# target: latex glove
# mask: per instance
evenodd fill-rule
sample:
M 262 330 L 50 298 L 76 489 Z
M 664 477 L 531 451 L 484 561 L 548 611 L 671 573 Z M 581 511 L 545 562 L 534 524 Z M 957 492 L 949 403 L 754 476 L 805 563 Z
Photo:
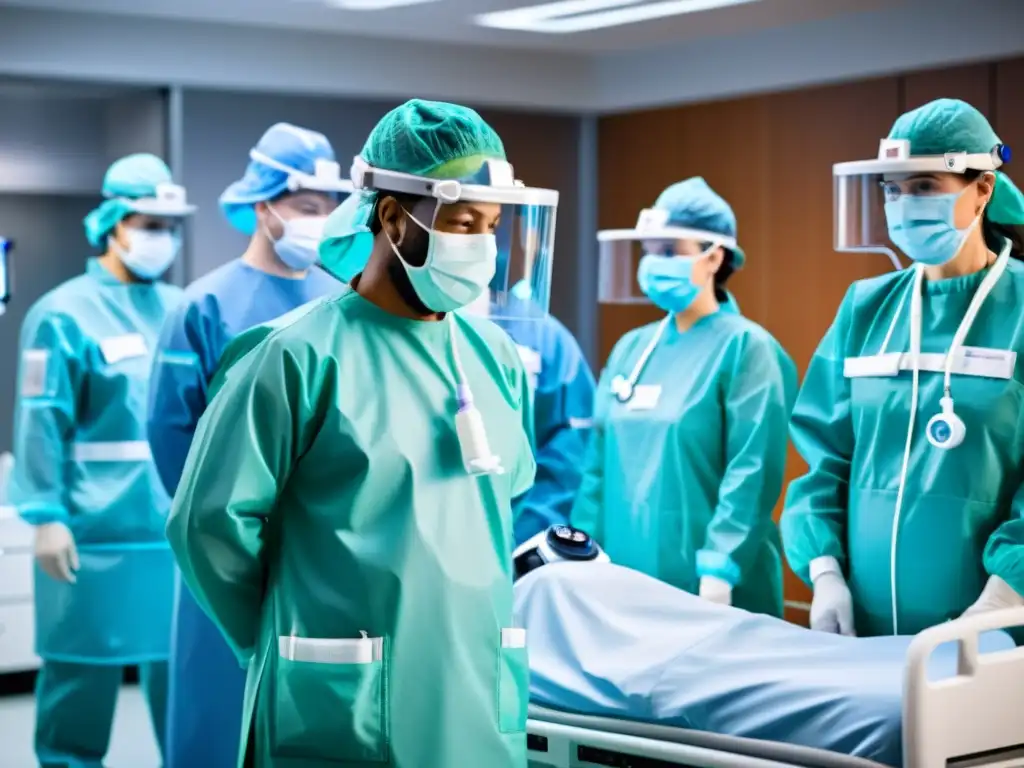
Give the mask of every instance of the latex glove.
M 35 530 L 35 557 L 43 571 L 55 580 L 74 584 L 76 580 L 75 572 L 79 569 L 79 559 L 73 536 L 67 526 L 59 522 L 38 525 Z
M 835 558 L 827 557 L 812 562 L 813 596 L 810 613 L 810 626 L 813 630 L 848 636 L 855 636 L 852 596 Z
M 985 587 L 978 599 L 962 614 L 966 616 L 986 612 L 1014 608 L 1024 606 L 1024 598 L 1019 594 L 1006 582 L 998 576 L 991 576 L 987 582 Z
M 713 603 L 724 605 L 731 605 L 731 598 L 732 586 L 726 581 L 713 576 L 704 576 L 700 578 L 699 587 L 699 597 Z

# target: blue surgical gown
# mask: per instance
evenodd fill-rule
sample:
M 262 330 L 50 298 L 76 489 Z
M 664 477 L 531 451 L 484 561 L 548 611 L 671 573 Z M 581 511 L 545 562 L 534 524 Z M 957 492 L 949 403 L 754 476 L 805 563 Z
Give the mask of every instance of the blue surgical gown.
M 275 318 L 318 297 L 339 291 L 343 285 L 316 267 L 302 280 L 269 275 L 238 259 L 223 266 L 194 282 L 186 291 L 186 301 L 165 326 L 153 372 L 149 412 L 149 436 L 156 465 L 165 486 L 173 493 L 178 483 L 196 426 L 208 402 L 208 387 L 226 346 L 236 335 L 256 325 Z M 179 584 L 172 633 L 167 768 L 182 768 L 201 765 L 214 768 L 235 766 L 246 677 L 214 625 L 198 606 L 185 586 Z
M 515 343 L 530 380 L 534 406 L 535 453 L 537 464 L 536 482 L 532 489 L 514 502 L 515 534 L 517 544 L 557 523 L 568 523 L 573 502 L 582 478 L 582 465 L 591 426 L 595 389 L 595 380 L 576 339 L 559 321 L 550 315 L 538 313 L 536 317 L 519 320 L 494 319 L 496 323 L 506 331 Z
M 772 515 L 782 487 L 787 444 L 787 423 L 797 388 L 796 366 L 769 332 L 737 313 L 719 311 L 703 318 L 682 334 L 671 321 L 643 368 L 631 400 L 622 404 L 610 391 L 615 376 L 628 377 L 660 325 L 650 324 L 625 335 L 614 348 L 599 384 L 594 427 L 581 487 L 572 512 L 572 524 L 590 534 L 605 548 L 613 562 L 638 570 L 695 594 L 702 576 L 714 576 L 731 584 L 733 605 L 752 611 L 782 615 L 782 546 Z
M 67 524 L 76 542 L 81 567 L 75 585 L 56 581 L 37 569 L 35 578 L 36 650 L 44 660 L 85 664 L 139 664 L 167 659 L 173 596 L 173 560 L 163 533 L 170 501 L 155 470 L 146 439 L 145 412 L 150 365 L 161 325 L 181 300 L 181 289 L 164 283 L 123 284 L 95 259 L 89 261 L 85 274 L 64 283 L 37 300 L 25 318 L 20 337 L 21 359 L 14 439 L 15 466 L 9 490 L 11 501 L 25 520 L 34 525 L 56 522 Z

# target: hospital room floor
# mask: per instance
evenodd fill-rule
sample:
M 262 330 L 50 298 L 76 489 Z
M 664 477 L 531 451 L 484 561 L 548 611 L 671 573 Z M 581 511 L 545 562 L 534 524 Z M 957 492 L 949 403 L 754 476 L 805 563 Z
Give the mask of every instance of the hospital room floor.
M 118 702 L 110 748 L 105 764 L 106 768 L 159 768 L 160 760 L 145 702 L 138 687 L 134 685 L 127 685 L 122 688 Z M 33 768 L 37 765 L 33 751 L 33 737 L 35 717 L 34 699 L 30 694 L 0 695 L 0 768 Z

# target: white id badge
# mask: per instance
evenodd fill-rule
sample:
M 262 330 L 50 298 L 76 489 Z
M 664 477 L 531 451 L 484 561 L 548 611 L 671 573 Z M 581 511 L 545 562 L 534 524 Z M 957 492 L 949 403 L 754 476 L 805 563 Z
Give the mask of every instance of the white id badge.
M 27 398 L 41 397 L 46 394 L 49 353 L 46 349 L 28 349 L 23 352 L 22 359 L 20 390 L 20 396 Z
M 899 352 L 870 356 L 844 358 L 844 378 L 895 377 L 899 375 L 902 355 Z
M 997 379 L 1007 380 L 1012 378 L 1014 373 L 1016 360 L 1016 352 L 1008 350 L 973 347 L 963 347 L 960 351 L 953 371 L 962 374 Z
M 658 404 L 662 390 L 661 385 L 637 385 L 634 389 L 633 395 L 627 404 L 627 410 L 634 411 L 646 411 L 655 409 Z
M 106 363 L 112 365 L 127 359 L 147 356 L 148 348 L 145 339 L 142 334 L 135 333 L 107 338 L 100 342 L 101 352 Z

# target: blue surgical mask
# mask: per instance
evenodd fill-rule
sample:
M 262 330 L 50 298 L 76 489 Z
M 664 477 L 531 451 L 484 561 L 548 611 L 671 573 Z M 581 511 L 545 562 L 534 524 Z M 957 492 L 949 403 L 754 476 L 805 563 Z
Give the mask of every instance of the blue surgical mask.
M 319 244 L 322 238 L 327 217 L 307 216 L 286 219 L 279 215 L 269 204 L 268 209 L 283 225 L 283 235 L 273 242 L 275 252 L 280 260 L 290 269 L 297 271 L 303 271 L 308 269 L 317 261 Z
M 143 280 L 153 280 L 162 275 L 171 265 L 180 251 L 181 241 L 177 235 L 169 231 L 149 231 L 126 227 L 124 231 L 128 241 L 128 248 L 121 248 L 115 239 L 111 238 L 111 243 L 125 267 L 137 277 Z
M 957 256 L 968 236 L 980 217 L 963 230 L 954 226 L 955 207 L 962 193 L 923 196 L 901 195 L 897 200 L 885 202 L 885 212 L 890 239 L 903 253 L 916 262 L 930 266 L 938 266 L 948 263 Z
M 429 244 L 424 264 L 418 267 L 407 264 L 395 243 L 389 239 L 391 247 L 403 266 L 418 297 L 427 308 L 435 312 L 450 312 L 469 305 L 479 298 L 488 287 L 495 274 L 498 250 L 496 237 L 492 234 L 455 234 L 436 231 L 425 226 L 407 212 L 408 218 L 429 234 Z
M 702 288 L 693 282 L 692 269 L 698 258 L 681 256 L 666 256 L 655 254 L 645 254 L 640 261 L 638 271 L 638 282 L 642 291 L 657 306 L 666 312 L 677 313 L 685 311 L 701 293 Z

